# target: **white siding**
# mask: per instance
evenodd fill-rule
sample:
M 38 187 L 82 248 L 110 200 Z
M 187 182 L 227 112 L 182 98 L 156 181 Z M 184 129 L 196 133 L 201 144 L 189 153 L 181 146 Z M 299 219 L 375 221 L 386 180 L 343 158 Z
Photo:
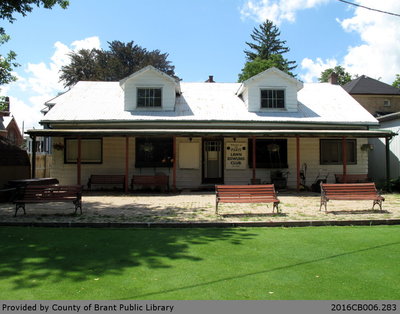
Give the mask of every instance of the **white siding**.
M 289 112 L 298 112 L 297 89 L 297 85 L 294 83 L 275 73 L 271 72 L 267 74 L 269 75 L 262 76 L 257 79 L 248 83 L 248 89 L 247 104 L 249 112 L 266 111 L 271 111 L 271 109 L 261 109 L 261 96 L 260 89 L 285 89 L 285 110 Z M 278 111 L 283 109 L 274 109 Z
M 111 137 L 109 138 L 103 138 L 103 162 L 100 164 L 81 164 L 81 184 L 86 185 L 91 174 L 125 174 L 125 138 L 117 138 Z M 53 150 L 53 168 L 51 174 L 59 180 L 61 184 L 77 184 L 77 164 L 64 164 L 64 151 L 59 151 Z M 134 168 L 134 158 L 135 154 L 134 143 L 134 138 L 129 138 L 129 168 L 132 172 Z M 55 143 L 62 143 L 65 141 L 61 138 L 54 138 Z M 129 180 L 132 174 L 133 173 L 129 172 Z
M 143 108 L 137 109 L 137 88 L 162 88 L 162 111 L 173 111 L 175 104 L 175 84 L 171 81 L 157 73 L 151 71 L 147 71 L 135 77 L 130 78 L 126 81 L 124 91 L 124 106 L 126 111 L 136 110 L 158 110 L 155 108 Z
M 91 174 L 125 174 L 125 138 L 121 137 L 103 138 L 103 164 L 81 164 L 81 183 L 86 185 Z M 306 181 L 306 185 L 309 186 L 315 181 L 319 174 L 323 175 L 329 173 L 328 182 L 334 182 L 334 173 L 342 173 L 343 168 L 342 165 L 320 165 L 320 139 L 316 138 L 300 138 L 300 166 L 307 164 Z M 200 147 L 198 154 L 200 165 L 198 169 L 182 169 L 177 166 L 176 173 L 177 177 L 176 182 L 178 189 L 187 188 L 199 188 L 202 184 L 202 140 L 200 137 L 191 139 L 182 137 L 177 137 L 176 156 L 179 156 L 179 151 L 180 143 L 197 143 Z M 61 184 L 77 184 L 77 164 L 64 164 L 64 150 L 53 150 L 53 167 L 51 172 L 51 176 L 58 178 Z M 145 168 L 135 169 L 135 138 L 131 137 L 129 140 L 129 185 L 132 174 L 144 174 L 153 175 L 157 173 L 162 173 L 169 176 L 171 187 L 172 183 L 172 168 Z M 248 168 L 248 163 L 246 163 L 246 169 L 235 170 L 231 169 L 226 169 L 224 161 L 224 184 L 249 184 L 252 177 L 252 168 Z M 288 169 L 281 169 L 284 171 L 289 171 L 288 182 L 288 188 L 296 188 L 297 177 L 296 160 L 296 138 L 288 138 Z M 368 173 L 368 152 L 361 150 L 361 146 L 367 143 L 367 139 L 357 139 L 357 164 L 347 166 L 347 173 Z M 256 178 L 260 178 L 261 182 L 269 183 L 271 169 L 256 169 Z M 224 143 L 224 149 L 226 149 L 226 144 L 233 141 L 247 143 L 248 138 L 225 138 Z M 64 143 L 64 138 L 54 138 L 54 143 Z
M 320 165 L 320 140 L 317 138 L 300 138 L 300 166 L 305 168 L 305 163 L 307 168 L 306 175 L 306 185 L 309 186 L 314 183 L 318 176 L 324 176 L 328 173 L 328 182 L 335 182 L 334 174 L 341 174 L 343 170 L 343 165 Z M 296 138 L 288 138 L 288 169 L 280 169 L 284 172 L 288 171 L 288 188 L 296 188 L 297 180 L 297 175 L 296 144 Z M 357 164 L 353 165 L 347 165 L 347 173 L 368 173 L 368 153 L 361 150 L 362 144 L 367 144 L 367 139 L 357 139 Z M 225 184 L 249 184 L 252 177 L 252 169 L 250 168 L 244 170 L 225 170 Z M 276 169 L 256 168 L 256 177 L 262 181 L 260 182 L 270 183 L 270 173 Z M 247 141 L 247 139 L 236 139 L 236 141 Z

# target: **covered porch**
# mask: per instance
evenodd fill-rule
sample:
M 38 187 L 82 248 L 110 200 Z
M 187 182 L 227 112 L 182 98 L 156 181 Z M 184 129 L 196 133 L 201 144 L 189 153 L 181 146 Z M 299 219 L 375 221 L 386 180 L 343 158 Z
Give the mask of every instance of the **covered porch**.
M 171 150 L 168 155 L 164 169 L 168 173 L 171 191 L 194 187 L 186 184 L 195 182 L 198 188 L 220 184 L 249 184 L 253 182 L 266 182 L 270 179 L 272 171 L 277 170 L 289 172 L 288 183 L 289 188 L 299 191 L 312 184 L 322 169 L 330 174 L 332 179 L 334 174 L 341 174 L 344 182 L 349 174 L 367 174 L 368 170 L 367 160 L 370 147 L 367 142 L 368 138 L 385 138 L 386 148 L 386 156 L 389 156 L 390 140 L 394 134 L 388 131 L 361 129 L 351 129 L 343 130 L 322 128 L 309 130 L 301 129 L 229 129 L 225 128 L 217 129 L 175 129 L 171 128 L 155 129 L 53 129 L 31 130 L 27 131 L 34 142 L 38 136 L 49 136 L 56 140 L 53 144 L 53 148 L 60 146 L 60 152 L 53 151 L 63 157 L 64 161 L 59 163 L 57 172 L 52 174 L 62 182 L 65 172 L 69 173 L 69 184 L 80 184 L 85 185 L 89 171 L 97 173 L 118 172 L 125 175 L 124 193 L 129 191 L 129 181 L 133 173 L 146 172 L 148 169 L 138 167 L 136 138 L 157 139 L 171 139 Z M 112 161 L 114 168 L 104 166 L 103 159 L 95 165 L 88 165 L 82 158 L 82 143 L 87 139 L 102 139 L 101 144 L 102 155 L 108 151 L 112 151 L 119 157 Z M 260 143 L 265 146 L 268 140 L 280 140 L 286 140 L 286 165 L 282 163 L 274 166 L 260 164 L 260 154 L 257 150 Z M 333 140 L 338 149 L 341 160 L 321 164 L 321 142 L 325 140 Z M 207 149 L 216 149 L 220 155 L 210 154 L 210 158 L 219 158 L 219 173 L 215 178 L 207 176 Z M 68 165 L 65 164 L 65 139 L 73 139 L 76 143 L 76 160 Z M 354 145 L 356 162 L 349 162 L 349 145 Z M 207 148 L 206 142 L 219 142 L 220 148 Z M 240 146 L 236 155 L 229 152 L 230 148 L 236 146 Z M 386 168 L 387 183 L 390 177 L 390 164 Z M 33 161 L 32 166 L 32 178 L 37 166 Z M 308 175 L 305 180 L 305 167 L 308 171 Z M 355 140 L 355 144 L 349 144 L 349 140 Z M 103 139 L 107 140 L 107 145 L 103 144 Z M 155 173 L 158 169 L 155 165 L 154 169 Z M 236 164 L 228 163 L 233 160 Z M 112 143 L 118 142 L 117 146 Z

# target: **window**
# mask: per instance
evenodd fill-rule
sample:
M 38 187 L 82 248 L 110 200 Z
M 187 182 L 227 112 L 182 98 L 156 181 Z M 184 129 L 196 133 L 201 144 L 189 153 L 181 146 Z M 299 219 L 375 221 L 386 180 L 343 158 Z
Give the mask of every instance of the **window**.
M 173 142 L 172 138 L 136 138 L 136 162 L 135 166 L 139 168 L 142 167 L 172 167 L 173 146 Z
M 200 143 L 180 143 L 179 146 L 179 168 L 184 169 L 199 169 L 200 167 Z
M 271 168 L 269 169 L 278 168 L 288 168 L 287 147 L 287 139 L 256 139 L 256 168 Z M 253 141 L 251 138 L 249 141 L 249 167 L 252 168 L 253 166 Z
M 146 108 L 161 107 L 162 93 L 162 92 L 161 88 L 138 88 L 137 91 L 137 107 L 144 108 Z
M 320 139 L 320 164 L 325 165 L 334 165 L 343 164 L 342 149 L 342 139 L 332 140 L 326 140 Z M 347 152 L 347 164 L 356 164 L 357 162 L 356 156 L 357 156 L 356 144 L 356 140 L 346 140 Z
M 390 100 L 386 99 L 385 101 L 384 99 L 384 106 L 386 107 L 390 107 L 391 105 L 391 104 Z
M 278 90 L 272 89 L 262 89 L 261 92 L 261 108 L 277 108 L 281 109 L 285 108 L 285 91 L 282 89 Z
M 81 163 L 102 163 L 102 139 L 81 139 Z M 64 162 L 67 163 L 77 163 L 78 153 L 78 139 L 65 139 Z

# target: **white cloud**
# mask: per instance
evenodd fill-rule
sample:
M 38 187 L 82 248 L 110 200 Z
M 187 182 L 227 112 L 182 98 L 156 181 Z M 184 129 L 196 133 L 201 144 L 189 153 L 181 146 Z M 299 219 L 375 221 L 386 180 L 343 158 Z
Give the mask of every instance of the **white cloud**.
M 275 24 L 280 25 L 284 21 L 294 22 L 296 18 L 297 11 L 312 8 L 325 3 L 329 2 L 331 0 L 248 0 L 242 7 L 240 12 L 242 19 L 250 18 L 258 22 L 263 22 L 267 19 L 272 20 Z
M 301 63 L 301 67 L 306 70 L 305 74 L 301 74 L 300 77 L 303 81 L 308 82 L 313 82 L 317 81 L 323 71 L 328 68 L 332 68 L 338 65 L 337 60 L 333 59 L 329 59 L 324 61 L 320 58 L 317 58 L 316 62 L 308 58 L 305 58 Z
M 99 49 L 100 47 L 100 41 L 99 37 L 95 36 L 94 36 L 92 37 L 91 37 L 81 40 L 74 41 L 71 45 L 73 48 L 74 46 L 73 50 L 76 51 L 83 49 L 92 49 L 94 48 Z
M 23 123 L 25 130 L 33 127 L 40 128 L 39 121 L 44 117 L 39 111 L 44 108 L 44 103 L 48 100 L 54 97 L 60 92 L 64 90 L 63 84 L 59 82 L 59 72 L 62 66 L 66 65 L 70 62 L 69 54 L 73 51 L 77 51 L 81 49 L 85 49 L 100 48 L 100 39 L 97 37 L 90 37 L 85 39 L 74 41 L 68 46 L 60 42 L 55 42 L 54 47 L 55 51 L 48 62 L 32 63 L 28 63 L 24 70 L 26 75 L 18 74 L 18 81 L 9 85 L 1 90 L 2 94 L 10 96 L 11 106 L 11 111 L 21 129 Z
M 380 79 L 384 82 L 391 84 L 395 78 L 396 74 L 400 73 L 400 34 L 397 29 L 400 29 L 400 18 L 390 15 L 376 12 L 362 8 L 355 8 L 353 17 L 342 20 L 338 20 L 344 31 L 357 33 L 362 41 L 361 45 L 348 47 L 347 52 L 343 59 L 336 62 L 343 66 L 347 71 L 353 75 L 366 75 L 376 79 Z M 394 13 L 400 13 L 400 2 L 397 0 L 388 0 L 379 2 L 372 0 L 358 0 L 357 3 L 364 6 Z M 330 64 L 332 60 L 323 62 L 319 58 L 314 61 L 306 58 L 302 63 L 302 67 L 306 72 L 302 76 L 306 78 L 315 77 L 315 69 L 319 67 L 323 70 L 332 67 Z
M 400 73 L 400 34 L 397 29 L 400 29 L 400 18 L 386 14 L 375 12 L 360 8 L 356 8 L 354 17 L 341 21 L 341 25 L 345 31 L 354 32 L 358 33 L 364 44 L 353 47 L 349 47 L 348 52 L 344 59 L 343 63 L 346 69 L 351 73 L 360 75 L 363 74 L 376 78 L 382 78 L 383 81 L 390 83 L 394 80 L 395 74 Z M 363 5 L 385 11 L 391 12 L 400 13 L 400 2 L 397 0 L 389 0 L 377 2 L 369 0 L 359 0 L 358 2 Z

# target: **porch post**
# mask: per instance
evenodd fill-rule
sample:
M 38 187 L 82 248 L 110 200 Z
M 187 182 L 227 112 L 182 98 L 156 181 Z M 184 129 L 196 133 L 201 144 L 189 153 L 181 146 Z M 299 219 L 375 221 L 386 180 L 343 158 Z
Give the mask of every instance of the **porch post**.
M 388 192 L 391 192 L 390 177 L 390 170 L 391 172 L 390 165 L 390 139 L 392 138 L 386 137 L 385 140 L 386 165 L 386 184 Z
M 125 193 L 129 192 L 128 191 L 128 185 L 129 167 L 129 138 L 127 135 L 125 138 L 125 184 L 124 182 Z
M 252 138 L 252 162 L 253 166 L 252 173 L 252 183 L 255 184 L 256 174 L 256 138 L 254 135 Z
M 301 191 L 300 190 L 300 139 L 298 135 L 296 138 L 296 160 L 297 178 L 297 192 Z
M 342 152 L 343 170 L 343 183 L 346 183 L 347 181 L 347 140 L 345 136 L 343 136 L 342 139 Z
M 173 172 L 172 185 L 172 189 L 175 193 L 176 189 L 176 167 L 177 163 L 176 158 L 176 136 L 173 136 L 173 157 L 172 155 L 173 161 Z
M 81 185 L 81 138 L 79 135 L 77 141 L 78 148 L 77 151 L 77 184 L 80 185 Z
M 32 143 L 32 152 L 31 159 L 32 157 L 31 164 L 31 178 L 35 178 L 36 176 L 36 143 L 36 137 L 34 134 L 32 137 L 31 135 Z

